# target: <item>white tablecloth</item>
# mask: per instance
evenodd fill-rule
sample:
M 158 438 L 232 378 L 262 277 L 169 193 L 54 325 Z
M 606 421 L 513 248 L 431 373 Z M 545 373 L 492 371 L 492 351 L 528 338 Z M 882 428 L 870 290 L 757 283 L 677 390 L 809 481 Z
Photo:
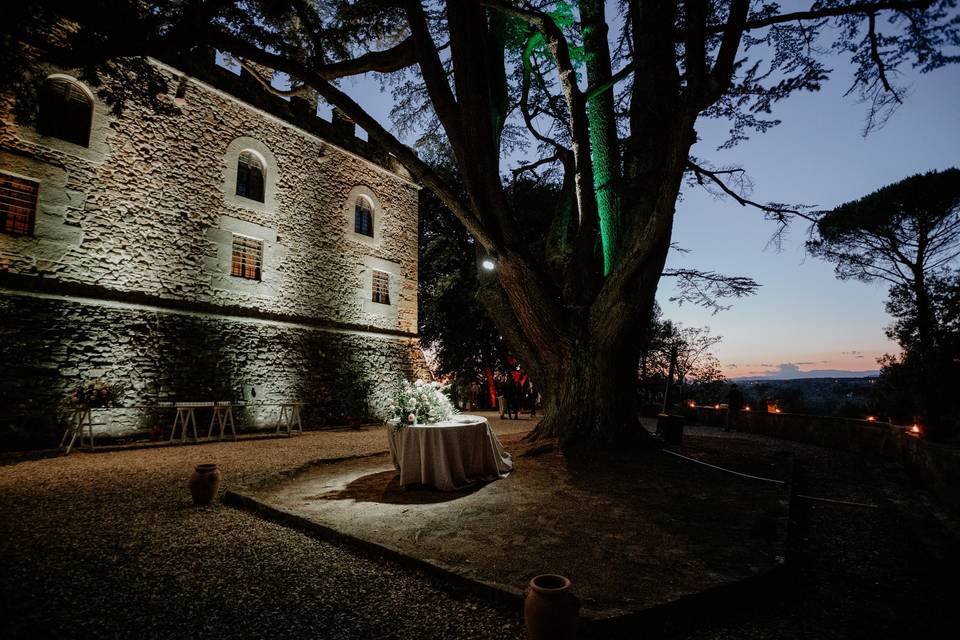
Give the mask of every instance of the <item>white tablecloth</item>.
M 493 480 L 505 477 L 512 469 L 512 457 L 504 449 L 486 419 L 482 416 L 460 415 L 448 421 L 431 425 L 406 426 L 399 431 L 395 430 L 394 425 L 387 425 L 389 446 L 394 467 L 400 471 L 400 486 L 415 484 L 430 485 L 445 491 L 461 489 L 477 482 Z

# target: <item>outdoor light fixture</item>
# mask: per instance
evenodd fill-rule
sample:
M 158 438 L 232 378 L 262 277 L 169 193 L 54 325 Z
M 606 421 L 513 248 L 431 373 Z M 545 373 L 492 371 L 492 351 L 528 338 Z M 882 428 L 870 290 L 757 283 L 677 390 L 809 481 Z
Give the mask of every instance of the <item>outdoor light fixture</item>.
M 751 407 L 750 405 L 746 405 L 744 408 L 745 411 L 749 412 L 751 411 Z
M 909 432 L 911 435 L 918 436 L 921 434 L 921 429 L 919 424 L 915 423 L 909 428 Z
M 867 419 L 867 421 L 871 422 L 875 422 L 876 421 L 876 417 L 874 416 L 868 416 Z
M 496 265 L 494 261 L 491 257 L 487 257 L 483 259 L 481 264 L 484 269 L 488 271 L 494 270 Z

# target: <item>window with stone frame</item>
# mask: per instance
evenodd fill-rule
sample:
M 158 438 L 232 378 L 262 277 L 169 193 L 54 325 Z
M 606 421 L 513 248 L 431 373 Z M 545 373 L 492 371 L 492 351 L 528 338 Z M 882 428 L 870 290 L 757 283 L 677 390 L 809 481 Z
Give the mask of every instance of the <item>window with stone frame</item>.
M 373 214 L 371 203 L 365 198 L 361 196 L 356 199 L 355 208 L 355 220 L 354 231 L 359 234 L 365 235 L 369 237 L 374 237 Z
M 262 240 L 257 239 L 237 234 L 233 234 L 231 275 L 246 279 L 261 280 L 261 276 L 263 249 L 263 244 Z
M 389 287 L 389 273 L 377 270 L 373 270 L 372 287 L 372 302 L 388 305 L 390 304 Z
M 265 167 L 259 157 L 251 151 L 244 151 L 239 154 L 237 170 L 236 195 L 260 202 L 264 202 Z
M 93 103 L 90 97 L 78 83 L 62 77 L 52 77 L 45 82 L 40 92 L 37 131 L 43 135 L 54 137 L 85 147 L 89 146 L 93 112 Z
M 33 235 L 34 225 L 38 201 L 39 183 L 0 172 L 0 232 L 10 235 Z

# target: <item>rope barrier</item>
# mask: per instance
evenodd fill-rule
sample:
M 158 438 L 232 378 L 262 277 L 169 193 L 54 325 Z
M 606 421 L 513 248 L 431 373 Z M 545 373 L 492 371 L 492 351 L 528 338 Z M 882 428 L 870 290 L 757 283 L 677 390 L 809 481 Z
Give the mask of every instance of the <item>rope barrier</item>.
M 742 473 L 695 459 L 667 449 L 660 449 L 664 452 L 679 458 L 734 475 L 747 478 L 782 485 L 787 483 L 785 481 Z M 875 509 L 880 507 L 875 504 L 838 500 L 801 494 L 796 494 L 797 498 L 840 505 L 861 507 Z
M 757 476 L 743 473 L 711 464 L 692 458 L 680 454 L 666 449 L 661 449 L 661 451 L 670 454 L 688 461 L 694 462 L 701 465 L 742 477 L 778 484 L 785 484 L 785 481 Z
M 829 503 L 836 504 L 869 508 L 879 508 L 879 506 L 875 504 L 838 500 L 812 496 L 799 494 L 795 495 L 798 498 Z

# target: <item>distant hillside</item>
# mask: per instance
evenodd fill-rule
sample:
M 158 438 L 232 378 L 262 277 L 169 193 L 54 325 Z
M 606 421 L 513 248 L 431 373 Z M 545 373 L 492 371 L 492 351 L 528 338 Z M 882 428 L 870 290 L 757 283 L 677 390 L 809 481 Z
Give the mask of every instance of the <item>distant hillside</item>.
M 764 378 L 756 379 L 741 379 L 736 381 L 741 388 L 748 402 L 759 406 L 767 401 L 777 401 L 781 409 L 786 412 L 820 415 L 836 415 L 850 417 L 862 417 L 872 414 L 876 403 L 875 391 L 877 380 L 877 372 L 861 372 L 859 377 L 851 377 L 852 372 L 829 372 L 842 375 L 829 375 L 809 378 L 781 380 Z
M 793 370 L 785 371 L 782 369 L 771 373 L 762 375 L 729 378 L 736 382 L 759 381 L 776 381 L 799 380 L 849 378 L 875 378 L 879 376 L 879 370 L 856 371 L 834 370 L 815 370 L 807 371 Z

